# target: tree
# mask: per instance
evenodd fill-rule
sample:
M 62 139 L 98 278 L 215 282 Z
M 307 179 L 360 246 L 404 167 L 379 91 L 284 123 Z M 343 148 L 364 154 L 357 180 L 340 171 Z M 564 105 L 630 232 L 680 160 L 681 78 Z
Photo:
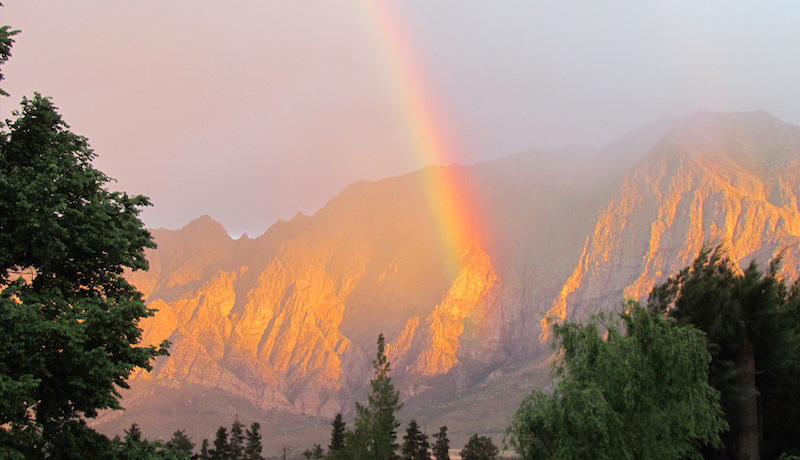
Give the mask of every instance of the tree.
M 324 458 L 324 452 L 320 444 L 315 444 L 313 448 L 309 449 L 306 449 L 303 453 L 307 460 L 320 460 Z
M 215 439 L 213 443 L 214 447 L 209 453 L 211 460 L 231 460 L 227 429 L 224 427 L 219 427 L 216 433 Z
M 389 460 L 396 458 L 396 452 L 399 446 L 396 442 L 397 430 L 400 424 L 395 415 L 403 406 L 399 401 L 399 392 L 395 390 L 390 375 L 391 367 L 385 352 L 385 340 L 381 333 L 377 340 L 377 354 L 373 364 L 375 372 L 374 377 L 370 383 L 371 391 L 368 397 L 368 404 L 365 406 L 359 403 L 356 404 L 355 432 L 349 447 L 354 450 L 353 455 L 360 457 L 364 451 L 370 459 Z
M 153 314 L 144 304 L 141 294 L 122 277 L 123 269 L 148 269 L 143 250 L 156 246 L 138 216 L 148 198 L 107 190 L 110 179 L 90 164 L 95 157 L 85 138 L 72 134 L 50 100 L 37 94 L 31 99 L 23 98 L 21 111 L 0 127 L 0 335 L 0 444 L 10 446 L 32 458 L 54 451 L 56 445 L 77 443 L 76 436 L 96 437 L 80 420 L 95 417 L 100 409 L 120 409 L 119 388 L 128 388 L 126 380 L 136 368 L 150 369 L 152 359 L 166 352 L 166 343 L 159 347 L 139 347 L 141 335 L 138 321 Z
M 345 446 L 345 437 L 346 423 L 343 421 L 341 413 L 337 413 L 331 424 L 332 425 L 331 436 L 331 441 L 328 447 L 330 452 L 335 452 L 343 450 Z
M 201 449 L 199 454 L 198 457 L 199 460 L 210 460 L 211 458 L 209 450 L 209 444 L 208 439 L 203 439 L 202 443 L 201 444 Z
M 449 440 L 447 436 L 447 426 L 443 426 L 438 430 L 440 431 L 432 436 L 435 438 L 433 449 L 433 455 L 436 460 L 450 460 L 449 451 Z
M 18 34 L 20 30 L 11 30 L 10 26 L 2 26 L 0 29 L 0 67 L 11 57 L 11 49 L 14 42 L 13 36 Z M 0 95 L 4 96 L 8 96 L 9 94 L 0 88 Z M 4 80 L 4 75 L 0 72 L 0 81 Z M 2 6 L 1 2 L 0 6 Z
M 797 283 L 790 290 L 777 274 L 782 260 L 780 256 L 771 262 L 766 273 L 762 273 L 754 261 L 743 271 L 738 269 L 719 246 L 713 249 L 706 245 L 691 265 L 652 290 L 648 304 L 653 311 L 668 314 L 680 323 L 693 325 L 707 334 L 709 351 L 712 357 L 710 381 L 721 393 L 722 406 L 731 429 L 730 433 L 723 437 L 726 454 L 739 459 L 777 458 L 783 451 L 800 455 L 800 441 L 796 434 L 800 426 L 800 398 L 796 390 L 800 383 L 800 288 Z
M 187 460 L 191 458 L 195 445 L 183 430 L 178 430 L 173 433 L 172 438 L 167 442 L 166 446 L 168 450 L 172 451 L 175 457 L 182 458 Z
M 244 425 L 236 418 L 233 423 L 231 428 L 229 444 L 229 455 L 232 460 L 241 460 L 244 455 L 245 439 L 243 431 Z
M 420 447 L 419 454 L 420 452 L 419 458 L 422 460 L 431 460 L 430 446 L 431 447 L 429 442 L 428 437 L 423 431 L 420 435 L 419 442 Z
M 257 422 L 253 422 L 248 430 L 246 430 L 246 445 L 244 453 L 245 454 L 244 458 L 247 460 L 263 460 L 262 453 L 262 440 L 260 432 L 260 424 Z
M 404 442 L 401 448 L 402 460 L 430 460 L 429 446 L 427 436 L 419 430 L 416 420 L 412 419 L 408 426 L 406 433 L 403 438 Z
M 536 389 L 515 412 L 509 432 L 510 442 L 526 460 L 541 459 L 675 459 L 699 456 L 698 443 L 719 443 L 719 433 L 726 428 L 719 402 L 719 393 L 708 384 L 708 366 L 710 359 L 702 332 L 690 326 L 680 326 L 673 319 L 654 314 L 634 302 L 629 302 L 625 313 L 618 314 L 619 320 L 600 315 L 584 326 L 568 322 L 554 327 L 555 344 L 560 348 L 561 362 L 554 367 L 557 380 L 553 393 L 548 395 Z
M 119 455 L 120 460 L 149 460 L 157 458 L 157 453 L 156 446 L 143 437 L 138 425 L 134 423 L 128 430 L 125 430 L 125 434 L 124 442 L 120 450 Z
M 496 460 L 499 454 L 499 450 L 492 442 L 491 437 L 479 436 L 477 434 L 473 434 L 461 452 L 461 458 L 464 460 Z

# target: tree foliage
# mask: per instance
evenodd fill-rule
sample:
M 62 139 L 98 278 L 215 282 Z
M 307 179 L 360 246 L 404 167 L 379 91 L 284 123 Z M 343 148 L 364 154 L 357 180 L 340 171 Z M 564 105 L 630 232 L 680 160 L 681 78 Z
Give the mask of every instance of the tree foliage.
M 473 434 L 468 441 L 461 453 L 462 460 L 496 460 L 499 454 L 499 450 L 492 441 L 491 437 L 481 436 L 477 434 Z
M 374 376 L 370 383 L 370 391 L 367 405 L 356 404 L 355 430 L 346 442 L 350 458 L 366 458 L 382 460 L 391 460 L 397 458 L 397 428 L 401 425 L 395 414 L 401 409 L 402 405 L 399 401 L 399 391 L 395 390 L 390 375 L 391 367 L 386 354 L 384 337 L 381 333 L 377 340 L 377 351 L 376 358 L 373 362 Z
M 402 460 L 429 460 L 431 459 L 427 435 L 420 431 L 418 424 L 415 420 L 412 419 L 407 428 L 406 433 L 403 437 L 403 443 L 401 447 L 401 456 Z
M 331 440 L 328 447 L 330 452 L 342 451 L 345 447 L 345 436 L 346 424 L 343 420 L 341 413 L 337 413 L 331 424 L 332 425 L 331 434 Z
M 185 433 L 183 430 L 178 430 L 173 433 L 172 438 L 167 442 L 166 446 L 170 451 L 174 452 L 175 456 L 179 456 L 189 460 L 192 456 L 195 445 L 189 437 Z
M 230 449 L 227 428 L 220 426 L 217 431 L 213 443 L 214 448 L 209 451 L 209 456 L 211 460 L 230 460 Z
M 509 432 L 511 443 L 525 459 L 675 459 L 700 456 L 697 447 L 698 442 L 719 443 L 719 432 L 726 428 L 719 403 L 719 394 L 707 383 L 709 356 L 702 333 L 691 326 L 678 326 L 674 320 L 653 314 L 635 303 L 629 303 L 629 312 L 619 314 L 619 321 L 601 316 L 585 325 L 567 323 L 554 327 L 554 334 L 561 351 L 561 363 L 555 367 L 557 383 L 551 396 L 536 389 L 515 412 Z
M 797 436 L 800 425 L 800 396 L 797 391 L 800 381 L 800 285 L 796 284 L 790 288 L 778 276 L 781 257 L 774 259 L 764 274 L 754 262 L 742 271 L 727 257 L 721 247 L 711 248 L 706 245 L 691 265 L 655 288 L 650 295 L 649 306 L 654 311 L 667 313 L 681 324 L 691 324 L 708 335 L 708 349 L 712 356 L 710 381 L 721 393 L 722 406 L 731 429 L 723 438 L 726 448 L 717 455 L 734 458 L 777 458 L 783 451 L 800 455 L 800 440 Z
M 436 460 L 450 460 L 449 451 L 449 440 L 447 436 L 447 426 L 443 426 L 439 428 L 439 432 L 433 435 L 435 441 L 433 447 L 433 455 Z
M 152 358 L 165 352 L 165 343 L 161 348 L 138 346 L 142 334 L 137 322 L 153 313 L 143 302 L 141 294 L 122 277 L 123 269 L 147 269 L 144 250 L 155 246 L 137 214 L 150 203 L 145 197 L 107 190 L 110 179 L 91 164 L 95 156 L 86 139 L 72 133 L 49 99 L 36 94 L 31 99 L 23 98 L 21 110 L 0 127 L 0 389 L 0 444 L 25 452 L 29 459 L 54 451 L 57 446 L 81 444 L 76 436 L 85 436 L 87 442 L 95 443 L 97 437 L 80 420 L 95 417 L 100 409 L 120 409 L 118 388 L 127 388 L 126 380 L 136 368 L 150 369 Z
M 244 452 L 244 456 L 245 460 L 263 460 L 262 453 L 262 438 L 260 432 L 260 424 L 257 422 L 253 422 L 248 430 L 246 430 L 246 444 Z
M 231 459 L 241 460 L 244 455 L 245 444 L 244 425 L 236 418 L 232 424 L 231 428 L 229 446 L 229 455 Z
M 15 40 L 13 37 L 19 33 L 19 30 L 12 30 L 10 26 L 2 26 L 0 29 L 0 67 L 11 57 L 11 49 Z M 0 96 L 9 96 L 7 92 L 0 88 Z M 4 75 L 0 71 L 0 81 L 4 80 Z

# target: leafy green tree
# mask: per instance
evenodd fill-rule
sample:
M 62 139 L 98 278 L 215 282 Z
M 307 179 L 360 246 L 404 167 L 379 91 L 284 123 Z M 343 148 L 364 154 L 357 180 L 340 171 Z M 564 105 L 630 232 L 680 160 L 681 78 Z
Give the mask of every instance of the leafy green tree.
M 247 460 L 263 460 L 262 453 L 262 438 L 260 432 L 260 424 L 257 422 L 253 422 L 248 430 L 246 430 L 246 444 L 244 454 L 246 455 L 243 457 Z
M 426 435 L 420 431 L 416 420 L 412 419 L 408 426 L 406 433 L 403 438 L 404 442 L 401 448 L 401 458 L 404 460 L 430 460 L 429 444 Z
M 450 460 L 449 451 L 449 440 L 447 436 L 447 426 L 443 426 L 439 428 L 439 432 L 433 435 L 435 441 L 433 447 L 433 455 L 436 460 Z
M 144 250 L 156 246 L 138 216 L 142 207 L 150 204 L 146 198 L 107 190 L 110 179 L 90 164 L 95 157 L 85 138 L 71 133 L 50 100 L 37 94 L 31 99 L 23 98 L 21 111 L 0 127 L 0 338 L 0 445 L 11 446 L 32 459 L 83 442 L 75 437 L 84 436 L 86 442 L 96 443 L 98 437 L 80 420 L 95 417 L 99 410 L 120 408 L 119 388 L 128 388 L 126 380 L 136 368 L 151 369 L 151 359 L 167 352 L 162 348 L 139 346 L 141 336 L 138 321 L 154 313 L 144 305 L 141 294 L 122 277 L 123 269 L 147 269 Z
M 341 413 L 337 413 L 331 424 L 332 425 L 331 436 L 331 441 L 328 447 L 330 452 L 335 452 L 343 450 L 345 447 L 345 436 L 346 424 L 343 420 Z
M 70 460 L 79 458 L 83 460 L 105 460 L 115 456 L 116 446 L 105 436 L 89 428 L 83 420 L 70 420 L 62 424 L 57 437 L 53 438 L 47 445 L 47 450 L 45 457 L 51 460 Z M 28 459 L 41 458 L 42 450 L 35 453 L 27 452 L 24 458 Z
M 211 460 L 231 460 L 227 429 L 224 427 L 219 427 L 216 433 L 215 439 L 213 443 L 214 448 L 210 450 L 209 455 Z
M 620 321 L 600 315 L 585 325 L 569 323 L 554 326 L 554 335 L 561 352 L 561 363 L 554 367 L 558 383 L 550 396 L 536 389 L 523 402 L 514 415 L 509 431 L 511 443 L 525 459 L 665 459 L 698 458 L 698 443 L 719 443 L 719 433 L 727 428 L 719 403 L 719 393 L 708 384 L 708 366 L 710 359 L 702 332 L 690 326 L 679 326 L 673 319 L 654 314 L 634 302 L 629 302 L 626 313 L 618 314 Z
M 8 26 L 2 26 L 0 29 L 0 67 L 11 57 L 11 51 L 14 41 L 13 37 L 20 32 L 17 30 L 13 30 Z M 9 94 L 0 88 L 0 95 L 4 96 L 8 96 Z M 4 75 L 0 71 L 0 81 L 4 80 Z M 1 2 L 0 6 L 2 6 Z
M 399 391 L 395 390 L 390 375 L 391 368 L 385 350 L 385 341 L 382 333 L 377 340 L 377 354 L 373 364 L 375 372 L 374 376 L 370 383 L 371 389 L 366 406 L 359 403 L 356 404 L 355 430 L 350 447 L 355 458 L 362 458 L 365 451 L 368 458 L 383 460 L 392 460 L 397 457 L 396 452 L 399 446 L 396 441 L 398 428 L 400 423 L 395 414 L 401 409 L 402 405 L 399 401 Z
M 705 245 L 693 264 L 653 289 L 648 304 L 652 310 L 668 314 L 680 323 L 693 325 L 707 334 L 709 351 L 712 355 L 710 381 L 721 393 L 722 406 L 731 429 L 723 438 L 726 450 L 717 454 L 741 459 L 776 458 L 783 452 L 800 455 L 800 396 L 797 391 L 800 381 L 800 287 L 796 284 L 789 289 L 778 275 L 781 258 L 773 260 L 766 273 L 762 273 L 754 262 L 741 272 L 719 246 L 713 249 Z
M 497 460 L 499 453 L 499 451 L 492 441 L 491 437 L 479 436 L 477 434 L 473 434 L 461 452 L 461 456 L 462 460 Z

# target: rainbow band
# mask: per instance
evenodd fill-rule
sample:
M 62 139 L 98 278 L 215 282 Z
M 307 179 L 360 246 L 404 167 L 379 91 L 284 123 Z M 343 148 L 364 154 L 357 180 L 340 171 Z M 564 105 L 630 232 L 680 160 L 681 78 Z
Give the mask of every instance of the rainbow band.
M 363 4 L 385 60 L 393 91 L 402 109 L 408 130 L 411 149 L 426 165 L 448 165 L 454 163 L 455 155 L 459 150 L 449 130 L 445 129 L 437 110 L 434 95 L 425 84 L 423 67 L 416 59 L 410 38 L 398 12 L 392 9 L 388 1 L 376 0 L 362 0 Z M 445 264 L 454 276 L 461 266 L 460 254 L 475 240 L 478 228 L 477 205 L 469 196 L 470 184 L 466 183 L 463 169 L 456 167 L 426 168 L 426 191 L 431 212 L 437 225 Z

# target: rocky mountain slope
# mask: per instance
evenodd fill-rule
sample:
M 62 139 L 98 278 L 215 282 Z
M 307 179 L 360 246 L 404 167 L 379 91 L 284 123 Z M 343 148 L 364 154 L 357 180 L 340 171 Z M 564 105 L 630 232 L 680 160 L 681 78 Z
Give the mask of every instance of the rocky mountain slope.
M 183 426 L 198 436 L 207 436 L 232 413 L 290 414 L 302 421 L 295 426 L 314 425 L 302 417 L 329 418 L 365 394 L 377 333 L 386 334 L 396 382 L 407 400 L 407 412 L 424 422 L 448 424 L 456 438 L 476 428 L 467 413 L 475 413 L 485 431 L 502 432 L 513 407 L 532 387 L 547 382 L 546 318 L 582 318 L 594 312 L 616 308 L 624 297 L 645 297 L 651 286 L 689 263 L 705 241 L 722 242 L 742 264 L 754 258 L 764 263 L 785 248 L 785 275 L 797 277 L 800 235 L 800 129 L 762 113 L 704 114 L 657 124 L 632 132 L 601 150 L 581 148 L 530 152 L 476 165 L 444 167 L 458 185 L 469 191 L 482 218 L 476 238 L 461 247 L 455 272 L 443 265 L 435 217 L 431 213 L 425 184 L 432 167 L 404 176 L 350 186 L 312 217 L 299 214 L 288 222 L 277 222 L 261 237 L 232 240 L 218 223 L 205 216 L 176 231 L 154 230 L 159 248 L 149 254 L 151 271 L 129 275 L 158 313 L 143 323 L 146 342 L 172 341 L 171 356 L 160 359 L 151 373 L 136 375 L 126 399 L 130 412 L 107 414 L 99 420 L 103 429 L 114 432 L 134 420 L 162 437 Z M 217 399 L 237 402 L 210 406 L 196 402 L 212 392 Z M 152 396 L 167 388 L 176 396 L 166 403 Z M 279 423 L 271 434 L 291 437 Z M 173 408 L 165 418 L 164 403 Z

